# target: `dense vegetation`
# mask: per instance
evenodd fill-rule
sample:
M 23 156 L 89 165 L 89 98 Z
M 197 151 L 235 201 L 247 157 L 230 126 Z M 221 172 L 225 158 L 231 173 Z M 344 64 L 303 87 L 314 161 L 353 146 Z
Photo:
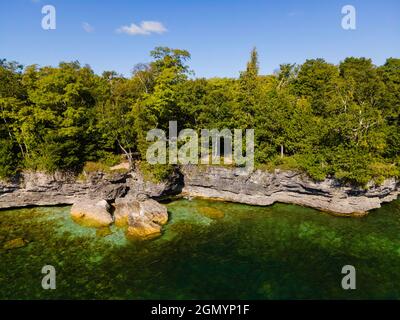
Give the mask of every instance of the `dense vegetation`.
M 160 47 L 151 52 L 152 63 L 135 65 L 130 79 L 111 71 L 97 76 L 89 66 L 81 66 L 78 62 L 62 63 L 57 67 L 22 66 L 15 62 L 0 60 L 0 177 L 8 177 L 23 169 L 52 171 L 67 170 L 79 172 L 87 161 L 98 161 L 112 165 L 123 154 L 131 163 L 144 158 L 148 144 L 145 138 L 148 130 L 156 127 L 167 130 L 169 121 L 178 120 L 179 129 L 188 128 L 199 130 L 204 128 L 255 129 L 255 157 L 257 166 L 267 168 L 279 167 L 303 170 L 317 180 L 329 175 L 345 181 L 364 185 L 373 178 L 378 184 L 386 177 L 399 175 L 400 147 L 400 59 L 389 58 L 383 66 L 374 66 L 369 58 L 347 58 L 337 66 L 320 59 L 307 60 L 303 65 L 283 64 L 274 75 L 260 76 L 256 49 L 252 51 L 246 70 L 240 73 L 239 79 L 216 78 L 210 79 L 192 79 L 187 62 L 191 55 L 186 51 Z

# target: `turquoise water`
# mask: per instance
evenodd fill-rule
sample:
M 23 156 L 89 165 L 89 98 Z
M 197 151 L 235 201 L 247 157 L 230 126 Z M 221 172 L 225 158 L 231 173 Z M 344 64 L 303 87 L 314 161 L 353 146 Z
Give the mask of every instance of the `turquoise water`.
M 98 236 L 95 229 L 82 227 L 72 222 L 69 216 L 69 207 L 53 207 L 0 211 L 0 299 L 229 299 L 357 299 L 361 298 L 378 299 L 400 299 L 400 200 L 390 203 L 362 218 L 339 218 L 314 210 L 292 205 L 277 204 L 270 207 L 254 207 L 237 204 L 199 200 L 178 200 L 167 204 L 171 221 L 164 227 L 162 237 L 148 241 L 127 241 L 123 229 L 111 228 L 112 234 L 105 237 Z M 343 290 L 341 286 L 342 275 L 341 270 L 344 265 L 354 265 L 357 273 L 357 290 Z M 57 272 L 57 290 L 43 290 L 41 286 L 42 277 L 41 270 L 44 265 L 53 265 Z M 30 242 L 24 247 L 10 250 L 2 249 L 6 241 L 22 237 Z

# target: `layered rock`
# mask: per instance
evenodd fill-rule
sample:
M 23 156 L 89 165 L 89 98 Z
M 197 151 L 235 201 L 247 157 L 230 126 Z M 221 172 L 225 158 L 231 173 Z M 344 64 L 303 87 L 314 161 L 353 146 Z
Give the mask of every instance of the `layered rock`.
M 291 171 L 282 171 L 268 172 L 257 170 L 246 175 L 240 169 L 217 166 L 198 166 L 188 165 L 176 170 L 165 182 L 157 183 L 146 180 L 140 172 L 105 174 L 101 172 L 96 172 L 89 174 L 82 180 L 77 180 L 75 176 L 63 173 L 47 174 L 36 172 L 25 172 L 10 182 L 0 182 L 0 208 L 6 208 L 45 205 L 73 204 L 84 198 L 91 199 L 104 199 L 111 203 L 115 201 L 116 208 L 121 207 L 115 214 L 116 224 L 126 225 L 129 221 L 127 212 L 131 212 L 141 210 L 135 202 L 126 205 L 122 199 L 134 199 L 144 202 L 147 198 L 159 199 L 167 196 L 179 194 L 257 205 L 267 206 L 277 202 L 296 204 L 341 214 L 361 214 L 372 209 L 379 208 L 382 203 L 396 199 L 400 192 L 400 182 L 394 178 L 385 180 L 380 186 L 370 185 L 365 189 L 340 184 L 336 179 L 326 179 L 321 182 L 315 182 L 304 174 Z M 161 214 L 161 220 L 165 215 Z
M 129 182 L 131 186 L 128 195 L 132 197 L 141 198 L 154 198 L 158 199 L 164 197 L 178 194 L 182 191 L 183 185 L 183 175 L 177 167 L 168 178 L 164 181 L 156 183 L 145 178 L 142 173 L 138 170 L 131 172 L 131 178 Z
M 48 173 L 27 171 L 22 173 L 10 182 L 0 181 L 0 209 L 5 208 L 13 208 L 31 206 L 56 205 L 66 205 L 73 204 L 82 198 L 95 199 L 102 199 L 112 202 L 118 198 L 123 197 L 129 193 L 129 196 L 137 198 L 159 198 L 170 195 L 177 194 L 181 191 L 183 178 L 179 171 L 175 171 L 167 181 L 158 183 L 147 181 L 140 172 L 114 173 L 93 172 L 85 175 L 83 179 L 77 179 L 77 177 L 71 174 L 58 172 L 52 174 Z
M 349 215 L 363 214 L 368 211 L 380 207 L 382 203 L 394 200 L 400 193 L 400 183 L 394 179 L 387 179 L 382 185 L 378 186 L 371 184 L 365 189 L 352 186 L 344 186 L 334 179 L 326 179 L 321 182 L 315 182 L 305 175 L 297 172 L 276 170 L 272 173 L 258 170 L 246 175 L 239 169 L 213 166 L 197 166 L 189 165 L 183 167 L 184 183 L 183 194 L 188 196 L 209 198 L 213 199 L 236 202 L 253 205 L 267 206 L 277 202 L 295 204 L 314 208 L 335 213 Z
M 64 205 L 73 204 L 82 198 L 97 199 L 103 199 L 111 201 L 118 197 L 125 195 L 129 189 L 129 174 L 105 174 L 101 172 L 95 172 L 87 175 L 84 180 L 79 180 L 72 174 L 57 172 L 52 174 L 40 172 L 30 172 L 28 171 L 23 173 L 10 182 L 0 181 L 0 208 L 7 208 L 31 206 L 56 205 Z
M 93 200 L 85 198 L 79 201 L 75 202 L 71 208 L 71 216 L 74 221 L 84 226 L 91 227 L 98 227 L 96 228 L 107 227 L 113 223 L 113 218 L 110 212 L 111 207 L 106 200 Z

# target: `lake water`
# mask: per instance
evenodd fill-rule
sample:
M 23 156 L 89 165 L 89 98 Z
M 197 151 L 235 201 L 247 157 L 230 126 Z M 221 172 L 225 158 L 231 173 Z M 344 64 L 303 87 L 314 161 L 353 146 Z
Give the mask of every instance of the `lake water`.
M 0 211 L 0 299 L 218 299 L 357 299 L 361 298 L 378 299 L 400 299 L 400 200 L 390 203 L 362 218 L 342 218 L 299 206 L 278 204 L 268 207 L 255 207 L 238 204 L 200 200 L 178 200 L 167 204 L 170 216 L 169 222 L 163 229 L 163 235 L 157 239 L 146 241 L 127 241 L 123 229 L 111 228 L 112 234 L 105 237 L 98 236 L 95 229 L 82 227 L 72 222 L 69 216 L 69 207 L 48 207 Z M 42 275 L 41 270 L 44 265 L 53 265 L 57 272 L 57 290 L 44 290 L 41 286 Z M 353 265 L 356 269 L 356 290 L 343 290 L 341 286 L 342 277 L 341 270 L 344 265 Z M 1 249 L 7 241 L 21 237 L 29 241 L 28 246 L 10 250 Z

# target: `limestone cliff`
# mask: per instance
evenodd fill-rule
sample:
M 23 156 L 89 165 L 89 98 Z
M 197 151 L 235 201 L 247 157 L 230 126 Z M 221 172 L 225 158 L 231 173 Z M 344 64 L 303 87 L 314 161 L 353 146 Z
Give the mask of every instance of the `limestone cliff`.
M 186 166 L 181 169 L 184 176 L 184 183 L 183 194 L 195 197 L 202 197 L 262 206 L 270 205 L 276 202 L 296 204 L 341 214 L 353 214 L 362 213 L 380 207 L 382 203 L 394 200 L 400 193 L 400 182 L 394 179 L 387 179 L 381 186 L 370 185 L 365 189 L 358 187 L 341 185 L 336 179 L 326 179 L 321 182 L 315 182 L 305 175 L 297 172 L 276 170 L 273 173 L 257 170 L 248 175 L 242 175 L 240 169 L 212 166 Z
M 393 178 L 386 180 L 381 186 L 369 185 L 366 189 L 340 184 L 336 179 L 327 179 L 321 182 L 315 182 L 304 174 L 291 171 L 282 171 L 268 172 L 257 170 L 247 175 L 242 175 L 239 169 L 217 166 L 199 166 L 187 165 L 174 172 L 167 181 L 160 183 L 155 183 L 147 181 L 140 172 L 120 173 L 112 173 L 106 174 L 99 172 L 89 174 L 82 180 L 77 180 L 74 176 L 60 173 L 48 174 L 37 172 L 25 172 L 11 182 L 0 182 L 0 208 L 7 208 L 40 205 L 72 204 L 81 198 L 102 199 L 112 202 L 116 199 L 126 196 L 140 198 L 142 194 L 145 198 L 158 198 L 175 194 L 180 194 L 193 197 L 202 197 L 262 206 L 270 205 L 276 202 L 296 204 L 341 214 L 359 214 L 380 207 L 382 203 L 394 200 L 400 193 L 400 181 Z

